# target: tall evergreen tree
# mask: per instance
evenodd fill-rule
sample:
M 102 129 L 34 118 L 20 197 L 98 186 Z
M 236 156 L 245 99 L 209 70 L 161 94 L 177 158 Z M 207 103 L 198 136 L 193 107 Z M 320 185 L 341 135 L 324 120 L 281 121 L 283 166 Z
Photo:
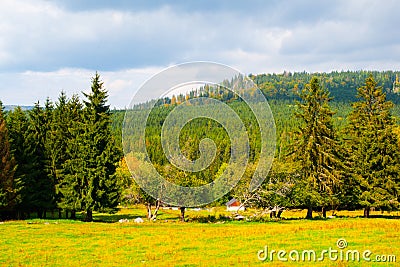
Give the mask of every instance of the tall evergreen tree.
M 54 186 L 47 174 L 47 168 L 46 161 L 47 157 L 45 145 L 47 129 L 51 121 L 52 104 L 47 99 L 44 111 L 40 106 L 38 101 L 34 108 L 26 114 L 20 107 L 9 113 L 8 120 L 10 127 L 11 145 L 18 165 L 15 174 L 15 179 L 14 183 L 17 191 L 17 210 L 20 217 L 24 217 L 24 213 L 29 216 L 30 212 L 36 211 L 39 217 L 45 216 L 46 210 L 54 208 Z
M 398 142 L 396 134 L 394 132 L 395 121 L 390 112 L 393 104 L 386 100 L 386 96 L 382 89 L 375 81 L 372 75 L 366 79 L 364 86 L 358 88 L 358 97 L 360 101 L 353 103 L 353 110 L 349 116 L 349 122 L 348 131 L 351 137 L 349 144 L 353 173 L 355 178 L 358 182 L 361 193 L 359 197 L 359 203 L 364 209 L 364 216 L 369 218 L 370 208 L 378 208 L 384 210 L 399 209 L 400 185 L 399 175 L 400 167 L 400 156 L 397 144 Z
M 27 140 L 29 120 L 26 113 L 19 107 L 18 107 L 8 113 L 7 119 L 11 146 L 15 159 L 17 163 L 17 167 L 14 176 L 14 188 L 17 194 L 16 205 L 17 214 L 18 218 L 22 218 L 31 211 L 30 202 L 30 195 L 29 188 L 34 187 L 34 181 L 32 181 L 32 175 L 37 170 L 33 160 L 32 150 L 28 146 L 29 144 Z
M 64 141 L 60 141 L 65 145 L 65 151 L 62 158 L 61 167 L 59 174 L 59 183 L 56 190 L 59 191 L 60 200 L 58 204 L 59 207 L 67 211 L 71 211 L 71 218 L 75 220 L 75 211 L 80 209 L 78 205 L 78 202 L 80 190 L 80 182 L 78 175 L 83 169 L 83 163 L 80 157 L 81 146 L 83 142 L 81 140 L 81 130 L 83 129 L 82 109 L 83 107 L 77 95 L 73 95 L 71 99 L 67 103 L 65 109 L 61 107 L 61 100 L 58 108 L 56 108 L 56 115 L 58 112 L 63 113 L 64 122 L 60 124 L 59 133 L 63 133 L 61 137 Z
M 62 174 L 63 168 L 63 163 L 68 159 L 67 148 L 67 143 L 71 140 L 71 136 L 69 133 L 69 126 L 74 120 L 73 116 L 71 116 L 71 111 L 66 94 L 62 91 L 55 105 L 55 107 L 52 113 L 47 112 L 52 115 L 49 119 L 49 125 L 47 131 L 45 147 L 46 151 L 46 168 L 48 175 L 54 186 L 54 203 L 59 208 L 59 217 L 61 217 L 61 208 L 62 194 L 60 188 L 63 182 L 63 178 Z
M 299 111 L 296 116 L 304 122 L 297 133 L 296 142 L 294 146 L 294 159 L 299 162 L 301 179 L 298 194 L 302 200 L 303 204 L 308 207 L 307 218 L 312 218 L 312 212 L 314 207 L 321 207 L 325 210 L 340 184 L 339 171 L 339 147 L 336 138 L 332 122 L 332 117 L 334 113 L 330 108 L 328 103 L 331 99 L 328 91 L 321 87 L 317 78 L 313 77 L 310 82 L 299 95 L 303 101 L 297 103 Z
M 12 155 L 9 140 L 9 136 L 7 127 L 5 119 L 3 115 L 3 108 L 1 100 L 0 103 L 0 219 L 4 212 L 11 212 L 15 204 L 15 191 L 13 185 L 14 175 L 16 167 L 15 159 Z
M 46 162 L 47 161 L 46 140 L 47 133 L 51 120 L 53 106 L 51 102 L 47 99 L 44 109 L 40 107 L 39 102 L 36 103 L 34 107 L 29 113 L 29 123 L 26 141 L 27 154 L 30 158 L 30 164 L 32 168 L 32 172 L 25 174 L 31 178 L 29 180 L 31 183 L 27 189 L 29 193 L 29 204 L 32 209 L 37 212 L 39 217 L 46 216 L 46 210 L 54 208 L 54 185 L 48 174 L 48 170 Z
M 73 151 L 74 157 L 66 161 L 66 166 L 68 174 L 64 191 L 69 198 L 73 201 L 72 206 L 78 210 L 84 211 L 86 215 L 85 220 L 92 221 L 92 211 L 114 211 L 117 207 L 121 191 L 115 173 L 116 167 L 121 157 L 121 153 L 116 145 L 113 137 L 111 133 L 110 122 L 110 110 L 107 104 L 107 92 L 103 87 L 103 83 L 100 79 L 100 75 L 96 73 L 95 77 L 92 79 L 91 94 L 84 94 L 88 100 L 84 102 L 84 107 L 82 115 L 82 123 L 76 126 L 75 131 L 77 148 Z

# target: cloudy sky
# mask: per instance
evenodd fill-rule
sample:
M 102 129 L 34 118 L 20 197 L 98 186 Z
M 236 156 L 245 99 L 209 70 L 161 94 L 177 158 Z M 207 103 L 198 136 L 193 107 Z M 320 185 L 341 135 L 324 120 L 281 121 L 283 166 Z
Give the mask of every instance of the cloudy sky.
M 299 1 L 293 0 L 261 1 L 248 1 L 210 0 L 196 1 L 180 0 L 174 1 L 84 0 L 0 0 L 0 100 L 5 104 L 31 105 L 38 100 L 42 102 L 47 97 L 55 100 L 62 89 L 69 95 L 89 90 L 90 79 L 97 70 L 100 74 L 110 95 L 109 101 L 112 107 L 122 108 L 128 106 L 133 94 L 144 81 L 167 66 L 190 61 L 211 61 L 230 65 L 247 74 L 254 73 L 293 71 L 370 70 L 400 70 L 400 1 L 393 0 L 379 1 L 346 0 L 340 1 Z

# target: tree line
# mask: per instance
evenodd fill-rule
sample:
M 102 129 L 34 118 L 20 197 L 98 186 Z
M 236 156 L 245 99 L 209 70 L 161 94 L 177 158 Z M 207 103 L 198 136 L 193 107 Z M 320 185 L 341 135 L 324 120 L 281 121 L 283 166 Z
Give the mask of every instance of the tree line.
M 76 94 L 69 99 L 63 91 L 54 104 L 48 98 L 42 107 L 37 102 L 32 110 L 26 112 L 18 107 L 12 111 L 4 112 L 0 105 L 0 171 L 0 215 L 5 218 L 28 218 L 33 211 L 39 218 L 46 217 L 46 211 L 53 211 L 58 210 L 61 218 L 61 210 L 65 211 L 67 217 L 75 218 L 76 212 L 83 212 L 85 221 L 91 221 L 93 211 L 116 211 L 121 191 L 115 172 L 118 163 L 122 157 L 122 153 L 112 134 L 111 126 L 111 112 L 107 103 L 107 93 L 97 72 L 92 81 L 90 94 L 84 94 L 85 100 L 81 101 Z
M 270 102 L 277 128 L 277 149 L 272 170 L 261 187 L 253 193 L 248 191 L 250 181 L 257 163 L 261 141 L 255 119 L 244 102 L 236 100 L 228 102 L 245 124 L 249 136 L 250 150 L 249 163 L 242 179 L 234 189 L 214 204 L 219 205 L 234 197 L 246 204 L 275 211 L 283 208 L 307 208 L 307 218 L 313 218 L 313 211 L 318 211 L 325 217 L 328 210 L 336 211 L 342 209 L 364 209 L 364 215 L 368 218 L 371 209 L 390 211 L 399 209 L 400 170 L 399 165 L 399 128 L 392 113 L 393 103 L 388 101 L 384 88 L 378 85 L 373 76 L 369 75 L 357 90 L 356 102 L 332 102 L 333 98 L 327 88 L 322 85 L 319 77 L 313 77 L 294 94 L 297 98 L 289 100 L 274 99 Z M 227 167 L 231 143 L 222 125 L 208 119 L 202 118 L 190 121 L 191 127 L 184 127 L 180 134 L 180 146 L 184 155 L 192 160 L 197 159 L 199 142 L 204 138 L 211 138 L 216 143 L 216 159 L 204 172 L 188 173 L 180 170 L 169 163 L 162 149 L 160 134 L 163 122 L 174 106 L 170 104 L 166 105 L 156 106 L 150 114 L 146 131 L 146 146 L 150 159 L 160 174 L 177 184 L 196 186 L 206 184 L 216 179 Z M 128 196 L 136 195 L 135 201 L 139 199 L 147 203 L 156 203 L 156 199 L 140 198 L 140 191 L 130 190 Z M 129 144 L 138 141 L 140 137 L 133 133 L 124 140 Z M 142 111 L 137 109 L 133 120 L 142 119 Z M 140 161 L 143 155 L 132 155 L 127 155 Z M 208 108 L 218 112 L 218 108 L 211 105 Z M 135 125 L 135 121 L 129 121 L 128 124 Z M 213 95 L 218 98 L 218 94 Z
M 357 88 L 361 87 L 369 76 L 372 75 L 375 81 L 382 86 L 383 91 L 387 94 L 388 99 L 397 103 L 398 103 L 398 99 L 397 94 L 400 88 L 400 84 L 398 79 L 400 72 L 396 71 L 364 71 L 333 71 L 329 73 L 286 72 L 279 74 L 272 73 L 255 75 L 251 74 L 249 76 L 257 85 L 269 99 L 298 99 L 298 92 L 304 89 L 305 85 L 310 83 L 312 77 L 317 77 L 319 80 L 321 85 L 329 91 L 335 102 L 352 102 L 357 101 Z
M 282 158 L 275 159 L 273 167 L 266 182 L 257 191 L 245 194 L 238 195 L 244 202 L 248 201 L 256 206 L 267 207 L 273 207 L 274 211 L 283 207 L 290 208 L 307 208 L 306 218 L 313 218 L 313 211 L 319 211 L 324 218 L 328 210 L 337 210 L 344 209 L 351 210 L 364 208 L 364 216 L 369 218 L 371 209 L 386 211 L 400 210 L 400 180 L 399 129 L 391 112 L 392 102 L 388 101 L 382 87 L 378 85 L 371 74 L 357 90 L 358 101 L 353 102 L 345 124 L 340 127 L 335 127 L 333 117 L 335 113 L 330 106 L 332 98 L 328 90 L 320 85 L 320 80 L 315 76 L 298 93 L 294 115 L 299 124 L 292 129 L 289 143 Z
M 252 193 L 248 191 L 250 181 L 257 165 L 261 140 L 255 117 L 247 105 L 237 97 L 217 88 L 205 87 L 199 91 L 188 95 L 163 100 L 153 108 L 147 121 L 145 143 L 149 158 L 159 173 L 175 184 L 186 186 L 197 186 L 206 184 L 216 179 L 228 166 L 232 142 L 222 125 L 205 118 L 190 121 L 181 131 L 179 142 L 183 154 L 192 161 L 199 157 L 199 142 L 206 137 L 212 139 L 216 145 L 216 160 L 203 171 L 194 173 L 184 172 L 171 164 L 163 153 L 160 136 L 163 122 L 175 106 L 190 98 L 206 96 L 225 101 L 238 115 L 245 125 L 249 138 L 249 162 L 239 183 L 232 191 L 211 205 L 222 205 L 234 196 L 243 203 L 275 212 L 284 208 L 305 208 L 309 219 L 315 210 L 326 216 L 327 210 L 352 209 L 363 209 L 367 218 L 371 209 L 388 210 L 399 210 L 399 137 L 400 131 L 393 113 L 400 114 L 397 107 L 387 100 L 387 94 L 395 100 L 395 95 L 377 84 L 374 77 L 385 77 L 391 82 L 393 73 L 377 73 L 351 72 L 346 79 L 346 73 L 333 73 L 332 83 L 336 80 L 354 82 L 357 75 L 356 100 L 349 104 L 349 98 L 345 102 L 334 101 L 326 82 L 329 76 L 323 74 L 313 77 L 305 73 L 295 74 L 271 75 L 249 76 L 259 83 L 275 83 L 268 79 L 276 78 L 276 84 L 294 77 L 304 82 L 284 90 L 290 93 L 282 93 L 279 88 L 276 95 L 269 95 L 268 90 L 261 88 L 267 97 L 274 115 L 277 132 L 277 142 L 275 158 L 271 171 L 260 188 Z M 127 167 L 126 160 L 143 161 L 145 156 L 136 154 L 128 148 L 140 145 L 140 134 L 133 131 L 122 140 L 121 135 L 125 111 L 111 111 L 107 105 L 107 93 L 97 73 L 92 81 L 91 91 L 82 102 L 76 95 L 68 98 L 63 92 L 54 104 L 48 99 L 41 108 L 38 102 L 33 109 L 26 112 L 18 108 L 8 112 L 0 111 L 0 212 L 2 217 L 25 218 L 34 212 L 40 217 L 46 216 L 46 211 L 63 211 L 73 218 L 76 212 L 83 212 L 87 221 L 92 220 L 92 211 L 116 212 L 118 203 L 145 203 L 148 208 L 148 217 L 154 219 L 161 203 L 138 187 Z M 142 105 L 131 111 L 135 113 L 126 123 L 132 127 L 145 119 L 143 110 L 147 107 Z M 122 141 L 127 148 L 126 155 L 122 155 Z M 218 108 L 210 105 L 209 109 L 218 113 Z M 359 77 L 365 77 L 363 84 L 359 82 Z M 183 220 L 185 207 L 181 207 Z M 286 98 L 275 96 L 285 94 Z M 152 205 L 156 207 L 156 211 L 151 210 Z

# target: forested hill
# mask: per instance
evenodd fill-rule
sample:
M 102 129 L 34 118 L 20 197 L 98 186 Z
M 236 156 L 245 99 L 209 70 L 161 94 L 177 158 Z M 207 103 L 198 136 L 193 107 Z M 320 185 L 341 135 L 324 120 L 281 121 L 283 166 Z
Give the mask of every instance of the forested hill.
M 250 74 L 249 76 L 255 83 L 267 98 L 269 100 L 285 100 L 292 101 L 298 98 L 298 93 L 303 89 L 306 84 L 309 84 L 312 77 L 317 77 L 322 87 L 328 90 L 333 102 L 348 103 L 357 101 L 357 89 L 363 86 L 366 80 L 371 74 L 379 86 L 382 86 L 383 90 L 386 94 L 387 98 L 395 104 L 400 104 L 400 71 L 342 71 L 340 72 L 335 71 L 328 73 L 286 72 L 279 74 L 260 74 L 256 75 Z M 184 94 L 159 99 L 157 105 L 170 105 L 179 104 L 190 98 L 198 96 L 209 97 L 215 98 L 228 103 L 237 100 L 237 96 L 226 90 L 221 89 L 221 87 L 212 87 L 207 85 L 184 95 Z M 155 103 L 147 102 L 135 106 L 136 108 L 143 109 L 149 108 Z M 222 82 L 222 87 L 229 87 L 232 82 L 226 80 Z M 237 80 L 243 81 L 244 77 L 240 75 Z
M 254 75 L 250 74 L 249 76 L 269 99 L 288 99 L 295 98 L 296 96 L 295 92 L 302 89 L 306 83 L 307 85 L 313 76 L 318 77 L 322 86 L 329 90 L 332 97 L 334 98 L 333 101 L 344 102 L 352 102 L 357 100 L 356 96 L 357 88 L 363 86 L 367 77 L 372 74 L 378 85 L 382 86 L 387 95 L 388 99 L 398 104 L 400 103 L 400 83 L 398 79 L 400 76 L 400 71 L 345 71 L 339 72 L 335 71 L 330 73 L 286 72 L 282 74 L 264 74 Z
M 297 99 L 296 92 L 304 88 L 305 85 L 310 83 L 311 78 L 314 76 L 318 77 L 322 86 L 329 90 L 330 94 L 333 98 L 332 108 L 336 112 L 334 116 L 334 124 L 340 128 L 346 124 L 346 118 L 351 110 L 351 103 L 360 100 L 356 97 L 358 88 L 365 85 L 365 80 L 371 73 L 379 86 L 382 86 L 389 100 L 395 104 L 391 111 L 394 116 L 400 119 L 400 83 L 398 80 L 400 76 L 400 71 L 346 71 L 344 72 L 318 73 L 296 72 L 286 72 L 282 74 L 267 74 L 249 75 L 262 91 L 267 98 L 272 110 L 274 116 L 277 129 L 277 142 L 280 146 L 280 136 L 284 133 L 288 133 L 294 131 L 299 125 L 298 120 L 294 118 L 295 99 Z M 161 113 L 166 112 L 174 105 L 182 103 L 188 98 L 193 98 L 192 92 L 188 95 L 180 95 L 162 99 L 156 110 Z M 112 127 L 118 143 L 121 143 L 122 128 L 125 110 L 113 111 Z M 208 97 L 210 95 L 213 97 L 229 103 L 235 102 L 236 99 L 234 95 L 224 93 L 219 95 L 217 90 L 210 94 L 211 88 L 206 87 L 199 90 L 196 95 Z M 135 106 L 140 110 L 149 108 L 151 102 Z M 400 120 L 397 119 L 397 123 L 400 124 Z

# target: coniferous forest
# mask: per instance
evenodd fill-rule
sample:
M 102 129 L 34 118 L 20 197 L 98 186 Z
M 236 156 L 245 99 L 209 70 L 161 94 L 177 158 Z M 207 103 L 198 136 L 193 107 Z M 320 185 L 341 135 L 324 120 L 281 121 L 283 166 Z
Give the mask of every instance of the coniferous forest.
M 199 142 L 206 137 L 212 139 L 217 146 L 215 161 L 203 171 L 192 173 L 185 172 L 170 164 L 162 149 L 160 134 L 163 122 L 175 106 L 198 96 L 214 98 L 226 102 L 239 116 L 246 128 L 250 140 L 249 160 L 243 178 L 231 192 L 210 205 L 222 205 L 233 197 L 250 206 L 278 211 L 273 215 L 279 217 L 284 209 L 303 208 L 307 210 L 306 218 L 313 218 L 313 212 L 317 211 L 326 216 L 327 211 L 363 209 L 366 218 L 372 210 L 392 211 L 400 209 L 400 128 L 398 124 L 400 95 L 399 73 L 390 71 L 379 72 L 358 71 L 354 72 L 261 74 L 248 76 L 256 83 L 268 100 L 274 116 L 277 134 L 275 158 L 270 173 L 260 188 L 253 192 L 247 192 L 248 185 L 258 160 L 261 139 L 255 118 L 244 102 L 229 92 L 206 86 L 199 91 L 163 99 L 152 110 L 146 124 L 146 147 L 150 160 L 159 172 L 170 181 L 183 186 L 197 186 L 209 183 L 227 168 L 232 142 L 223 127 L 214 121 L 203 118 L 192 120 L 180 132 L 179 145 L 184 155 L 191 160 L 199 158 Z M 152 205 L 159 207 L 160 203 L 140 189 L 131 177 L 125 159 L 141 160 L 142 156 L 128 150 L 124 156 L 122 150 L 122 141 L 129 143 L 139 142 L 139 134 L 133 133 L 122 140 L 122 127 L 125 110 L 111 110 L 107 103 L 107 90 L 97 72 L 92 80 L 90 94 L 84 94 L 82 99 L 76 95 L 68 96 L 61 92 L 57 100 L 48 99 L 41 105 L 38 101 L 31 110 L 25 111 L 18 107 L 7 112 L 0 105 L 0 217 L 25 219 L 30 216 L 46 217 L 47 212 L 58 212 L 60 217 L 74 218 L 77 212 L 83 212 L 85 221 L 91 221 L 94 211 L 115 212 L 120 204 L 143 203 L 147 205 L 150 219 L 153 215 L 151 209 Z M 127 123 L 132 125 L 145 119 L 144 114 L 145 105 L 139 105 L 132 111 L 136 114 Z M 183 220 L 185 207 L 181 207 Z
M 76 212 L 85 212 L 85 220 L 92 221 L 92 211 L 112 211 L 116 209 L 120 196 L 120 188 L 115 177 L 115 169 L 122 156 L 121 152 L 112 134 L 111 125 L 111 115 L 107 100 L 107 94 L 100 79 L 100 75 L 96 74 L 92 81 L 91 93 L 84 94 L 85 100 L 81 101 L 77 96 L 68 97 L 62 92 L 55 103 L 47 99 L 42 108 L 37 101 L 33 109 L 25 112 L 18 108 L 5 113 L 1 111 L 0 122 L 2 126 L 1 130 L 2 159 L 0 187 L 1 196 L 0 207 L 3 217 L 20 218 L 29 217 L 31 213 L 35 212 L 39 218 L 45 217 L 47 211 L 65 211 L 69 217 L 74 218 Z

